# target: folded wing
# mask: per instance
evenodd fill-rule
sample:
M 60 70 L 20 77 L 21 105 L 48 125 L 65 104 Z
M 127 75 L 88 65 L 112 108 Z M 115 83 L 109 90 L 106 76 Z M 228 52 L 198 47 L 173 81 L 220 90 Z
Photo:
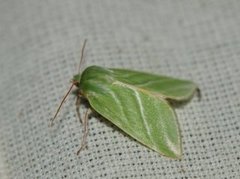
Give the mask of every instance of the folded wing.
M 197 89 L 197 85 L 194 83 L 190 81 L 177 79 L 170 77 L 146 73 L 123 69 L 110 69 L 114 72 L 115 78 L 117 78 L 121 82 L 136 86 L 136 87 L 147 90 L 154 94 L 166 99 L 170 99 L 178 101 L 182 101 L 190 99 L 191 97 Z
M 129 135 L 131 136 L 141 143 L 163 155 L 173 158 L 181 158 L 181 143 L 180 134 L 176 117 L 175 113 L 166 101 L 162 98 L 154 95 L 145 90 L 143 90 L 119 81 L 117 81 L 104 88 L 108 89 L 100 93 L 92 93 L 87 96 L 91 106 L 99 113 Z

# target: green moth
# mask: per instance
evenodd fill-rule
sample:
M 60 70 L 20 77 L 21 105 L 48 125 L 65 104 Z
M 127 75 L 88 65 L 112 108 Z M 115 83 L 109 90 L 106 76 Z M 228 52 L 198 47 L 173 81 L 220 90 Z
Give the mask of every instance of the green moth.
M 198 89 L 197 85 L 191 81 L 178 79 L 170 77 L 130 70 L 125 69 L 105 68 L 97 66 L 91 66 L 86 68 L 83 72 L 75 75 L 72 80 L 72 85 L 68 93 L 69 93 L 73 86 L 77 86 L 79 95 L 87 99 L 91 107 L 98 113 L 111 122 L 127 134 L 135 139 L 142 144 L 155 151 L 165 156 L 176 159 L 181 158 L 182 152 L 181 139 L 179 127 L 176 115 L 173 109 L 169 103 L 169 100 L 178 102 L 189 100 Z M 60 106 L 54 117 L 55 118 L 60 108 Z M 84 44 L 85 47 L 86 40 Z

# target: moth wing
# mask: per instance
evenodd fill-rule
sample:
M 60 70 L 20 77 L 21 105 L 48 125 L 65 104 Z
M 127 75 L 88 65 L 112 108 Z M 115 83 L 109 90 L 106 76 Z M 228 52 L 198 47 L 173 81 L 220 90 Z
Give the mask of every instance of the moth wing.
M 91 106 L 100 114 L 118 127 L 141 143 L 165 156 L 172 158 L 180 158 L 182 153 L 181 148 L 181 143 L 180 134 L 176 117 L 175 113 L 169 105 L 164 99 L 154 96 L 151 94 L 120 82 L 116 82 L 106 87 L 103 93 L 89 93 L 87 97 Z
M 190 99 L 194 93 L 198 88 L 196 84 L 191 81 L 178 79 L 166 76 L 157 75 L 141 72 L 123 69 L 111 69 L 118 80 L 124 83 L 125 83 L 136 86 L 136 87 L 150 91 L 155 95 L 157 95 L 161 96 L 166 99 L 170 99 L 178 101 L 184 101 Z

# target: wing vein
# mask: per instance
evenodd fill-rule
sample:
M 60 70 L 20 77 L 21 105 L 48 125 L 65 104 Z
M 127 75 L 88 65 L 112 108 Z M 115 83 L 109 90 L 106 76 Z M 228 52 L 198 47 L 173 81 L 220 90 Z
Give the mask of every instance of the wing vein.
M 141 99 L 138 92 L 134 91 L 137 101 L 137 103 L 139 107 L 141 118 L 143 120 L 143 124 L 145 129 L 147 133 L 147 135 L 149 139 L 152 143 L 152 144 L 156 144 L 155 143 L 151 135 L 151 131 L 147 122 L 146 117 L 144 113 L 144 110 Z

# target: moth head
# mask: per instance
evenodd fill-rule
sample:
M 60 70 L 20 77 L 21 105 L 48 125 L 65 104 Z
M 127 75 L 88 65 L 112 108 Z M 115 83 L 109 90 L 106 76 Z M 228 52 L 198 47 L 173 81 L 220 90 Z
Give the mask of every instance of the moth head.
M 71 81 L 75 86 L 79 87 L 81 79 L 81 74 L 76 74 L 78 75 L 74 75 Z

